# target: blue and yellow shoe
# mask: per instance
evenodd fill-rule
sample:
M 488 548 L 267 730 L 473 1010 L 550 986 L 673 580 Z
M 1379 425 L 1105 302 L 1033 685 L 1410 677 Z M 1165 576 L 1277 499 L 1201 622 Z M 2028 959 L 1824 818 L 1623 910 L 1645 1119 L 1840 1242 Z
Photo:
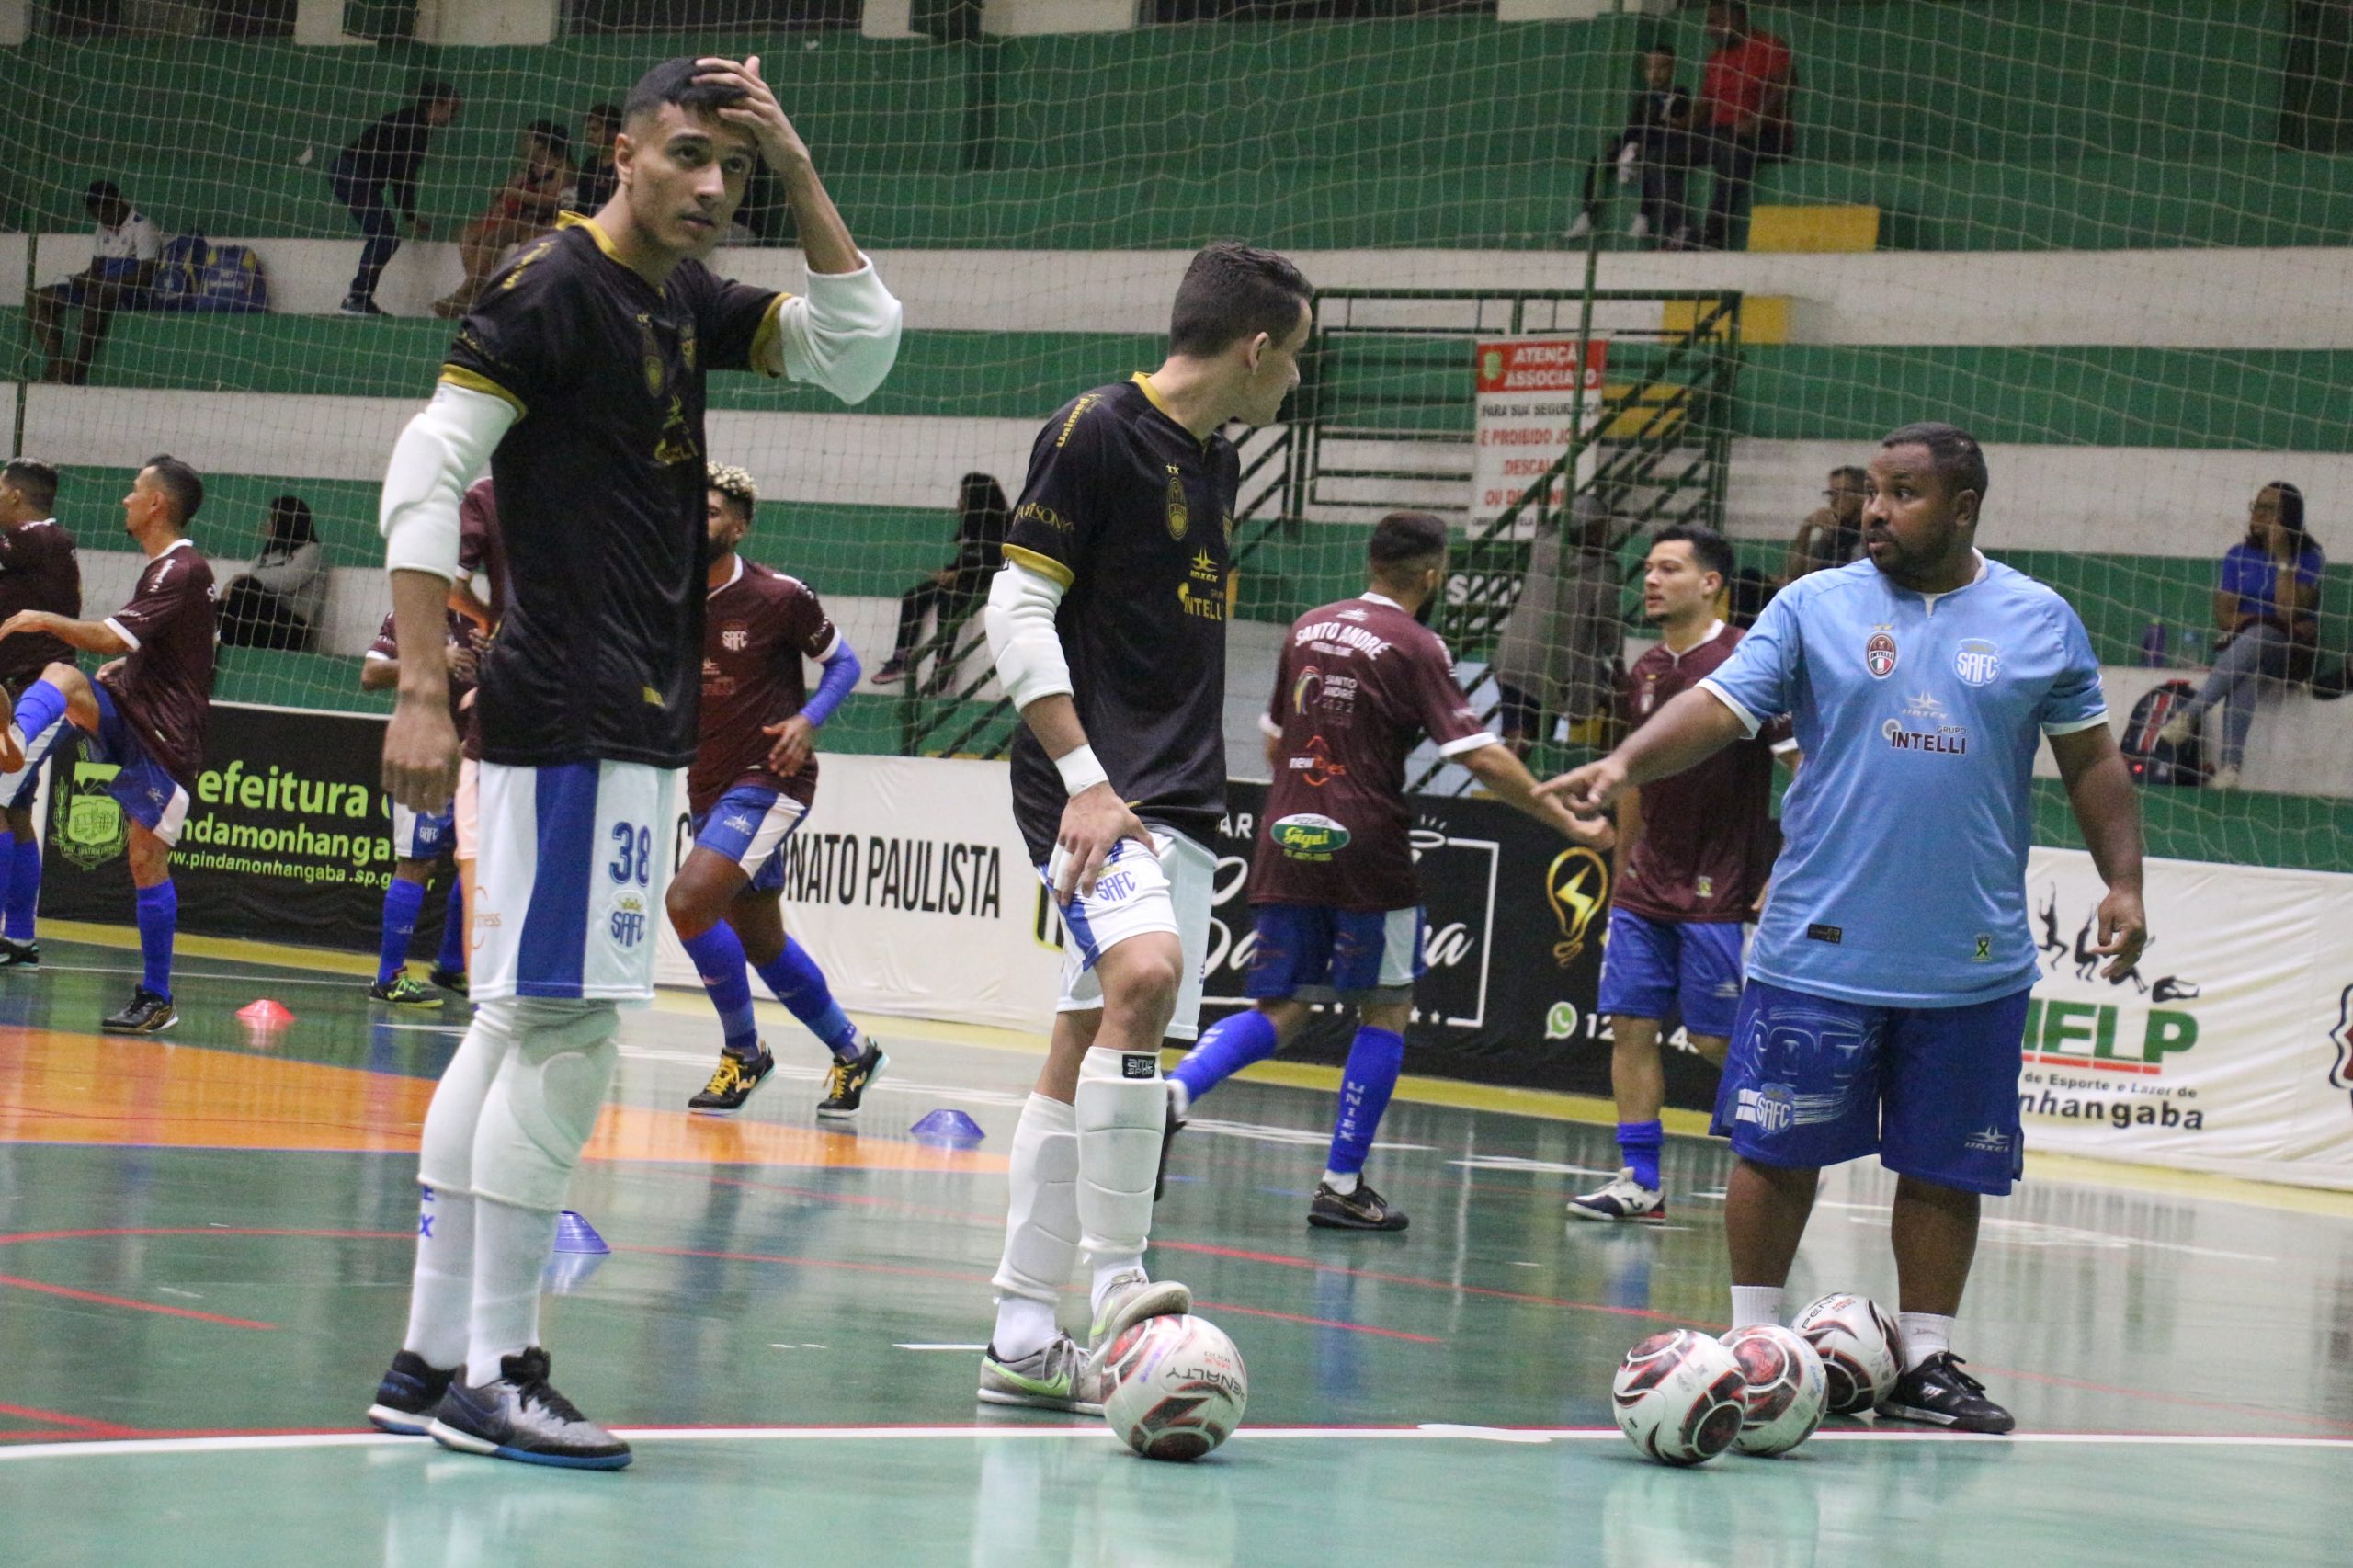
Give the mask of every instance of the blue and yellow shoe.
M 827 1075 L 828 1094 L 815 1109 L 820 1118 L 846 1119 L 856 1115 L 861 1105 L 863 1093 L 888 1065 L 888 1058 L 875 1040 L 866 1036 L 864 1051 L 857 1059 L 847 1061 L 836 1058 Z
M 774 1059 L 763 1045 L 758 1055 L 750 1059 L 724 1053 L 705 1087 L 688 1100 L 689 1110 L 702 1114 L 728 1114 L 739 1109 L 774 1068 Z

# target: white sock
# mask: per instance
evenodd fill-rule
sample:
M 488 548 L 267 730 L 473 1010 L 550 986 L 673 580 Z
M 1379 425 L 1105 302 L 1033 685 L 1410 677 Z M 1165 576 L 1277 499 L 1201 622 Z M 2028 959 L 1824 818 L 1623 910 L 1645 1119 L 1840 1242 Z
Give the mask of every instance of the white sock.
M 1360 1173 L 1339 1173 L 1327 1169 L 1323 1173 L 1322 1183 L 1341 1196 L 1354 1195 L 1360 1183 Z
M 1182 1123 L 1188 1117 L 1191 1096 L 1184 1082 L 1170 1076 L 1165 1080 L 1171 1105 L 1177 1120 Z
M 1023 1106 L 1007 1162 L 1009 1196 L 1005 1247 L 994 1281 L 999 1312 L 993 1344 L 1001 1358 L 1017 1359 L 1046 1346 L 1057 1332 L 1053 1302 L 1077 1264 L 1080 1234 L 1076 1192 L 1079 1150 L 1073 1106 L 1033 1093 Z
M 1904 1357 L 1904 1370 L 1908 1371 L 1918 1367 L 1933 1356 L 1949 1351 L 1954 1316 L 1929 1313 L 1899 1312 L 1899 1324 Z
M 1052 1342 L 1059 1331 L 1053 1304 L 1023 1296 L 999 1296 L 996 1316 L 990 1345 L 1000 1361 L 1017 1361 Z
M 1743 1286 L 1731 1286 L 1733 1328 L 1738 1328 L 1760 1324 L 1779 1325 L 1783 1287 Z
M 452 1369 L 466 1361 L 472 1295 L 476 1201 L 472 1194 L 427 1185 L 421 1187 L 420 1214 L 408 1327 L 402 1346 L 438 1369 Z
M 1081 1064 L 1074 1106 L 1078 1157 L 1077 1209 L 1081 1223 L 1081 1243 L 1101 1277 L 1103 1267 L 1137 1267 L 1150 1236 L 1156 1178 L 1168 1103 L 1155 1052 L 1131 1052 L 1097 1045 L 1087 1050 Z M 1128 1077 L 1127 1065 L 1131 1061 L 1149 1067 L 1149 1075 Z
M 557 1214 L 552 1211 L 527 1210 L 487 1199 L 476 1202 L 473 1285 L 466 1359 L 468 1383 L 476 1387 L 502 1377 L 501 1359 L 538 1344 L 540 1277 L 552 1254 Z

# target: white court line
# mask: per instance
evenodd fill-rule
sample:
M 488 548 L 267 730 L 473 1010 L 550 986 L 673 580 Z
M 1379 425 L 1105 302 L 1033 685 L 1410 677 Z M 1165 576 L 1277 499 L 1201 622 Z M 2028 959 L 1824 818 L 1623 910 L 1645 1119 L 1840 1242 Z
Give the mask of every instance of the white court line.
M 263 985 L 296 985 L 347 987 L 364 991 L 368 983 L 364 977 L 354 975 L 332 977 L 302 976 L 280 974 L 233 973 L 174 969 L 173 977 L 177 980 L 211 980 L 233 981 Z M 144 975 L 142 967 L 79 965 L 44 961 L 38 970 L 94 974 Z M 266 960 L 255 960 L 257 967 L 267 967 Z
M 876 1426 L 615 1428 L 616 1435 L 633 1444 L 659 1443 L 881 1440 L 1066 1439 L 1117 1443 L 1108 1427 L 1097 1421 L 1064 1425 Z M 1854 1429 L 1819 1432 L 1809 1441 L 1984 1445 L 2019 1443 L 2046 1446 L 2097 1447 L 2273 1448 L 2353 1450 L 2353 1437 L 2138 1433 L 2015 1433 L 2001 1437 L 1960 1435 L 1938 1430 Z M 132 1457 L 149 1455 L 363 1447 L 431 1446 L 418 1439 L 375 1433 L 320 1433 L 132 1439 L 0 1447 L 0 1464 L 36 1459 Z M 1487 1427 L 1438 1423 L 1417 1427 L 1245 1427 L 1238 1440 L 1379 1441 L 1397 1440 L 1504 1442 L 1516 1444 L 1623 1442 L 1616 1427 L 1540 1428 Z

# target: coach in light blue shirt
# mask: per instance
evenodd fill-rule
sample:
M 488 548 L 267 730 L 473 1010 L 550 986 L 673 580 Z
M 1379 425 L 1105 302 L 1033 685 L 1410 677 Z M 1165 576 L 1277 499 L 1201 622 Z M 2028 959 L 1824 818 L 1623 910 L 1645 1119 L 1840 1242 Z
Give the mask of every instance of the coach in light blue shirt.
M 1786 711 L 1808 762 L 1783 804 L 1784 836 L 1717 1100 L 1713 1129 L 1739 1155 L 1725 1210 L 1735 1325 L 1779 1321 L 1782 1287 L 1812 1206 L 1820 1167 L 1875 1153 L 1899 1176 L 1892 1228 L 1901 1290 L 1901 1375 L 1877 1399 L 1881 1415 L 1998 1433 L 2015 1423 L 1949 1352 L 1950 1333 L 1973 1255 L 1981 1194 L 2006 1194 L 2020 1170 L 2019 1045 L 2037 961 L 2024 900 L 2033 760 L 2047 736 L 2107 892 L 2097 918 L 2110 978 L 2132 968 L 2145 941 L 2140 822 L 2134 787 L 2108 725 L 2097 663 L 2074 609 L 2048 586 L 1978 554 L 1973 542 L 1988 477 L 1979 443 L 1952 425 L 1918 424 L 1891 433 L 1868 473 L 1863 562 L 1802 578 L 1781 592 L 1716 674 L 1669 704 L 1611 755 L 1548 784 L 1575 810 L 1597 812 L 1623 789 L 1678 772 Z

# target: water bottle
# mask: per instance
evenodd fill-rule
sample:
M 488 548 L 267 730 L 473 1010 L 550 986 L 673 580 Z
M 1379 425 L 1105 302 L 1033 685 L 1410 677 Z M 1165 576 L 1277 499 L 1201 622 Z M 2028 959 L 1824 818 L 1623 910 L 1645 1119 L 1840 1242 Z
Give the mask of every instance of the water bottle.
M 2141 642 L 2141 665 L 2150 667 L 2163 667 L 2167 662 L 2167 629 L 2162 621 L 2153 620 L 2146 629 Z

